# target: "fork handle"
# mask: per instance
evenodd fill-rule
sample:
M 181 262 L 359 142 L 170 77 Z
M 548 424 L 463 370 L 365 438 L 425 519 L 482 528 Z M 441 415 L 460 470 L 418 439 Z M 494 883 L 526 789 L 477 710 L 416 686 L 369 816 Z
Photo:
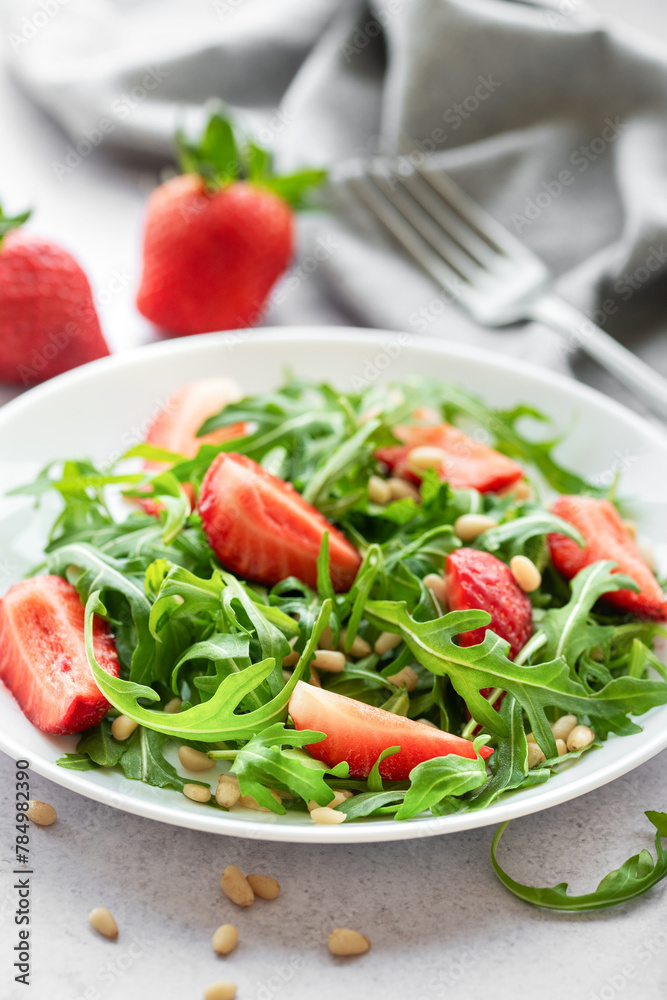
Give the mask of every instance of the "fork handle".
M 555 295 L 545 295 L 531 304 L 528 311 L 531 319 L 538 321 L 567 337 L 566 342 L 572 350 L 580 349 L 593 358 L 640 398 L 659 417 L 667 422 L 667 380 L 653 370 L 637 356 L 624 347 L 577 309 Z

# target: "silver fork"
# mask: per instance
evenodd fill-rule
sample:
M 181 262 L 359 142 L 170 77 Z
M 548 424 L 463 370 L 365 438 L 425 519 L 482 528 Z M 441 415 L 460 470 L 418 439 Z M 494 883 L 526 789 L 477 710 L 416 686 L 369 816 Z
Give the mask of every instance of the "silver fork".
M 536 320 L 562 334 L 572 348 L 581 348 L 629 388 L 662 419 L 667 421 L 667 381 L 574 307 L 550 291 L 551 278 L 545 264 L 475 202 L 447 175 L 431 173 L 415 163 L 416 157 L 397 157 L 398 170 L 392 170 L 387 159 L 372 161 L 359 172 L 346 178 L 348 187 L 432 279 L 465 307 L 477 322 L 486 326 L 503 326 L 526 320 Z

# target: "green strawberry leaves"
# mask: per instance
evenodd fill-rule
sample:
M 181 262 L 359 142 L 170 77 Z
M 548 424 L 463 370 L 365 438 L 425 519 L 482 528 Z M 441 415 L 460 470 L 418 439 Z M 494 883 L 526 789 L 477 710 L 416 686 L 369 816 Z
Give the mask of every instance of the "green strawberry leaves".
M 176 140 L 178 162 L 182 172 L 200 174 L 211 193 L 239 180 L 246 180 L 257 187 L 271 191 L 295 208 L 306 208 L 305 193 L 323 183 L 327 175 L 324 169 L 308 168 L 283 176 L 275 175 L 273 171 L 273 160 L 270 152 L 245 135 L 239 125 L 235 123 L 226 109 L 220 108 L 211 113 L 202 133 L 197 141 L 193 141 L 181 130 L 177 133 Z
M 31 214 L 31 209 L 12 217 L 5 215 L 0 205 L 0 246 L 5 235 L 11 231 L 17 229 L 27 221 Z
M 521 884 L 510 877 L 502 868 L 497 859 L 498 844 L 508 823 L 501 824 L 494 835 L 491 852 L 492 863 L 497 876 L 504 886 L 517 897 L 535 906 L 567 912 L 580 912 L 600 909 L 623 903 L 640 895 L 647 891 L 667 876 L 667 850 L 662 848 L 661 837 L 667 837 L 667 813 L 650 811 L 644 813 L 656 829 L 655 841 L 656 855 L 655 863 L 648 850 L 643 850 L 630 858 L 618 869 L 606 874 L 594 892 L 571 897 L 567 892 L 568 883 L 561 883 L 552 887 L 538 888 Z

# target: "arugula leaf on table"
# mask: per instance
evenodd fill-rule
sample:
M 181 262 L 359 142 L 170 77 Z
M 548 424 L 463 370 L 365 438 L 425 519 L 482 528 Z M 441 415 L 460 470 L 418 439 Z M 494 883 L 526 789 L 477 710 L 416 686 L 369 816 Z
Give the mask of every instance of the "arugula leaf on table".
M 494 836 L 491 851 L 492 864 L 499 879 L 506 888 L 519 898 L 535 906 L 568 912 L 580 912 L 600 909 L 626 902 L 646 892 L 667 876 L 667 850 L 662 848 L 661 837 L 667 837 L 667 813 L 650 811 L 644 813 L 656 829 L 655 841 L 656 857 L 655 863 L 649 851 L 645 849 L 630 858 L 618 869 L 611 872 L 603 878 L 594 892 L 571 897 L 567 892 L 568 883 L 561 883 L 552 887 L 540 888 L 524 885 L 511 878 L 501 867 L 497 859 L 497 850 L 502 835 L 508 824 L 504 823 L 499 826 Z
M 459 796 L 484 784 L 486 777 L 486 768 L 484 759 L 479 755 L 479 749 L 488 742 L 488 737 L 481 735 L 474 740 L 473 745 L 476 755 L 474 759 L 451 754 L 427 760 L 417 765 L 410 773 L 410 786 L 396 815 L 396 820 L 407 820 L 426 810 L 434 807 L 444 799 L 451 796 Z

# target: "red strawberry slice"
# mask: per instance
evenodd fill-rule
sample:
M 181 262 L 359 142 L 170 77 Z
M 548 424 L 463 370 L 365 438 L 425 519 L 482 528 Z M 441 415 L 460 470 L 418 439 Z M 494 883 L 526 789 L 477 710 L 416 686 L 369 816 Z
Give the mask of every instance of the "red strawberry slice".
M 242 421 L 219 429 L 197 438 L 197 432 L 206 419 L 220 412 L 227 404 L 238 402 L 242 397 L 242 392 L 236 383 L 225 377 L 201 379 L 185 385 L 170 397 L 153 419 L 146 436 L 146 443 L 193 459 L 202 444 L 218 444 L 230 439 L 242 436 L 246 433 L 246 425 Z M 160 503 L 150 499 L 140 502 L 146 513 L 158 515 Z M 147 459 L 143 467 L 148 471 L 160 471 L 170 466 L 166 463 Z M 186 483 L 183 487 L 194 505 L 194 495 L 191 485 Z
M 388 466 L 395 475 L 419 482 L 421 475 L 410 465 L 410 451 L 415 448 L 425 446 L 439 448 L 442 453 L 442 462 L 435 470 L 442 481 L 447 481 L 455 489 L 474 488 L 481 492 L 500 492 L 511 486 L 523 477 L 523 470 L 517 463 L 490 447 L 472 438 L 450 424 L 441 423 L 432 426 L 408 425 L 397 425 L 393 432 L 404 444 L 379 448 L 375 453 L 377 458 Z
M 84 639 L 84 608 L 74 587 L 58 576 L 42 576 L 14 584 L 0 602 L 0 677 L 11 691 L 27 718 L 43 732 L 63 735 L 81 732 L 99 723 L 110 707 L 95 683 L 86 657 Z M 101 667 L 114 677 L 119 675 L 119 663 L 114 640 L 105 622 L 96 616 L 93 631 L 95 656 Z
M 448 554 L 446 563 L 445 580 L 449 610 L 481 609 L 491 614 L 491 622 L 487 626 L 463 633 L 457 638 L 461 646 L 469 646 L 481 643 L 488 628 L 510 643 L 510 658 L 514 657 L 532 635 L 532 608 L 530 600 L 517 584 L 509 567 L 492 554 L 465 547 Z
M 361 563 L 359 553 L 338 530 L 334 527 L 289 484 L 268 472 L 247 456 L 229 452 L 218 455 L 207 472 L 201 487 L 199 510 L 208 540 L 222 564 L 238 575 L 270 585 L 275 584 L 289 576 L 295 576 L 312 587 L 316 587 L 317 561 L 324 533 L 328 531 L 331 578 L 335 589 L 343 591 L 350 588 Z
M 297 730 L 308 729 L 325 733 L 326 739 L 306 747 L 315 758 L 331 766 L 346 760 L 349 764 L 351 776 L 357 778 L 367 777 L 382 751 L 393 746 L 401 746 L 401 751 L 383 760 L 379 769 L 382 777 L 393 780 L 405 780 L 418 764 L 433 758 L 452 754 L 473 759 L 476 755 L 471 741 L 321 688 L 316 688 L 301 681 L 296 686 L 289 702 L 289 711 Z M 486 759 L 492 752 L 490 748 L 482 747 L 479 754 Z
M 553 563 L 556 569 L 569 580 L 585 567 L 599 560 L 613 560 L 618 564 L 618 571 L 627 574 L 639 585 L 640 591 L 619 590 L 605 595 L 606 602 L 642 618 L 661 621 L 667 617 L 667 607 L 665 596 L 657 580 L 645 562 L 615 507 L 607 500 L 575 495 L 559 497 L 552 507 L 552 512 L 576 527 L 587 542 L 583 549 L 574 541 L 560 534 L 550 534 L 548 538 Z

